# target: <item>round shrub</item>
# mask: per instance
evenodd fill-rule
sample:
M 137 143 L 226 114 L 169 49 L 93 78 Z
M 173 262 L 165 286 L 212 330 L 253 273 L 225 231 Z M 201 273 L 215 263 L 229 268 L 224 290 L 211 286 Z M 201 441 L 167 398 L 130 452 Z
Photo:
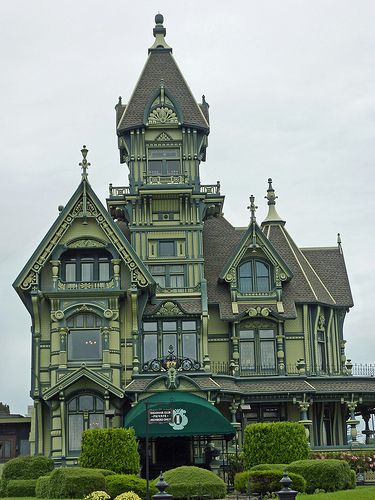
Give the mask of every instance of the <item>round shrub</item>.
M 254 466 L 249 470 L 279 470 L 283 472 L 284 472 L 285 469 L 288 469 L 288 465 L 286 464 L 259 464 Z
M 111 498 L 115 498 L 123 493 L 132 491 L 144 500 L 146 497 L 146 480 L 133 475 L 121 474 L 111 475 L 106 477 L 106 487 L 105 489 L 111 497 Z M 149 491 L 151 496 L 159 492 L 153 482 L 149 482 Z
M 50 498 L 81 498 L 94 491 L 105 490 L 105 478 L 103 474 L 95 470 L 79 467 L 65 467 L 56 469 L 51 473 L 49 489 Z
M 262 463 L 286 463 L 307 458 L 309 450 L 305 429 L 302 424 L 289 422 L 275 422 L 273 423 L 260 423 L 248 425 L 245 428 L 243 449 L 245 465 L 248 470 L 253 466 Z
M 54 467 L 53 460 L 43 456 L 23 456 L 12 459 L 5 464 L 3 470 L 2 479 L 7 481 L 17 479 L 36 479 L 52 471 Z
M 7 483 L 7 497 L 35 497 L 36 479 L 19 479 L 17 480 L 9 480 Z
M 323 489 L 326 491 L 335 491 L 349 488 L 352 484 L 352 477 L 348 463 L 342 460 L 326 459 L 328 460 L 302 460 L 293 462 L 288 465 L 288 472 L 293 472 L 302 475 L 305 479 L 307 483 L 307 493 L 312 493 L 317 489 Z
M 260 493 L 263 495 L 268 492 L 275 492 L 281 490 L 282 486 L 280 482 L 283 476 L 283 471 L 279 470 L 249 470 L 251 471 L 246 471 L 236 474 L 234 484 L 236 490 L 242 493 L 247 493 L 248 489 L 249 477 L 250 479 L 250 492 L 255 492 Z M 292 485 L 293 489 L 303 493 L 306 489 L 306 482 L 302 475 L 291 473 L 287 473 L 292 481 Z
M 49 475 L 47 476 L 42 476 L 37 479 L 35 490 L 35 496 L 38 498 L 50 498 L 50 477 Z
M 226 494 L 226 485 L 222 479 L 212 472 L 208 470 L 193 466 L 183 466 L 169 470 L 164 473 L 164 479 L 169 485 L 167 492 L 173 495 L 174 498 L 181 498 L 185 499 L 195 496 L 208 496 L 212 498 L 224 498 Z M 155 484 L 159 481 L 156 478 Z
M 90 429 L 83 432 L 82 439 L 82 449 L 79 461 L 81 467 L 110 469 L 119 474 L 137 474 L 140 469 L 140 461 L 137 443 L 133 429 L 115 428 L 111 429 Z
M 104 491 L 95 491 L 85 496 L 84 500 L 110 500 L 111 497 Z
M 121 494 L 114 499 L 117 500 L 141 500 L 139 496 L 135 493 L 133 491 L 129 491 Z

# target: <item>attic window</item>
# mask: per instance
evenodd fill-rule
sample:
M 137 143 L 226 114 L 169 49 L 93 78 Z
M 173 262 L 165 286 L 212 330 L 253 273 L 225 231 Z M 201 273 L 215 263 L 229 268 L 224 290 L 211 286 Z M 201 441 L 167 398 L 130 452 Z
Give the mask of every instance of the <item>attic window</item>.
M 240 264 L 238 271 L 238 275 L 239 291 L 244 293 L 261 292 L 265 292 L 270 291 L 271 287 L 270 272 L 270 268 L 269 264 L 261 260 L 256 259 L 252 259 Z
M 148 174 L 151 175 L 165 176 L 174 175 L 179 175 L 181 171 L 180 162 L 180 150 L 177 148 L 167 148 L 153 149 L 149 148 L 148 151 Z
M 98 281 L 109 281 L 111 278 L 111 267 L 110 265 L 112 257 L 109 253 L 103 250 L 102 251 L 92 250 L 75 250 L 64 253 L 61 259 L 62 263 L 62 280 L 66 282 L 72 282 L 83 281 L 87 282 Z

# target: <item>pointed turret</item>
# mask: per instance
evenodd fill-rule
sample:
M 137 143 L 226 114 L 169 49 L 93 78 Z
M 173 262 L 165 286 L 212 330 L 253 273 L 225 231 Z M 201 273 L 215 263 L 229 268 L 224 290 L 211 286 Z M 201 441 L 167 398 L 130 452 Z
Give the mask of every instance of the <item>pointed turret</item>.
M 268 182 L 269 186 L 267 190 L 267 194 L 265 197 L 268 201 L 269 210 L 267 216 L 262 223 L 262 226 L 269 223 L 277 223 L 283 225 L 285 224 L 285 221 L 280 217 L 275 208 L 277 196 L 275 195 L 275 191 L 272 185 L 272 179 L 269 177 Z
M 155 16 L 155 27 L 153 31 L 155 42 L 149 49 L 149 56 L 131 97 L 128 103 L 121 116 L 118 121 L 117 131 L 119 136 L 123 135 L 125 131 L 145 126 L 149 115 L 153 108 L 154 101 L 159 96 L 161 79 L 164 83 L 165 93 L 169 101 L 169 105 L 179 118 L 180 124 L 186 126 L 190 126 L 204 131 L 208 135 L 209 127 L 206 115 L 208 110 L 207 103 L 198 104 L 174 59 L 172 53 L 172 49 L 165 41 L 166 30 L 163 25 L 164 19 L 160 13 Z M 164 122 L 168 126 L 168 115 Z

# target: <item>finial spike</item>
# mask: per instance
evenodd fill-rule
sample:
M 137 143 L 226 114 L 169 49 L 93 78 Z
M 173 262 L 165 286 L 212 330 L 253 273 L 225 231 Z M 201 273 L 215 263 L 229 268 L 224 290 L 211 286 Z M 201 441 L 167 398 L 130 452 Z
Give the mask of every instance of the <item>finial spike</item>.
M 163 15 L 159 13 L 155 15 L 155 26 L 153 29 L 153 34 L 155 38 L 155 42 L 149 50 L 150 51 L 156 50 L 159 49 L 167 49 L 172 52 L 172 50 L 167 44 L 164 38 L 166 35 L 166 30 L 163 25 L 164 19 Z
M 251 216 L 250 220 L 251 222 L 255 222 L 256 221 L 256 217 L 255 212 L 256 214 L 256 209 L 258 208 L 255 204 L 255 199 L 254 195 L 251 195 L 249 199 L 250 199 L 250 205 L 246 208 L 250 210 Z
M 337 233 L 337 242 L 338 248 L 341 254 L 342 254 L 342 244 L 341 237 L 340 233 Z
M 86 145 L 83 145 L 81 152 L 83 159 L 79 164 L 82 168 L 82 180 L 86 180 L 88 179 L 87 168 L 91 165 L 87 160 L 86 158 L 88 153 L 88 148 L 87 150 Z
M 281 219 L 277 212 L 275 207 L 276 203 L 276 199 L 279 198 L 275 195 L 275 191 L 272 184 L 272 178 L 268 178 L 268 184 L 267 195 L 264 197 L 268 200 L 267 203 L 269 207 L 268 212 L 268 214 L 266 218 L 262 223 L 263 224 L 274 222 L 285 224 L 285 221 Z

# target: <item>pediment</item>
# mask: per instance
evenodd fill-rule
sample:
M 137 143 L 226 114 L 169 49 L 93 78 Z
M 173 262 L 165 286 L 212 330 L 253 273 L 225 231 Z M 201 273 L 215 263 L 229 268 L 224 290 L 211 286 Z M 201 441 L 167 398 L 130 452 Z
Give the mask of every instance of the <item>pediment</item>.
M 88 182 L 83 179 L 76 191 L 62 211 L 59 216 L 30 259 L 15 281 L 13 285 L 20 294 L 39 288 L 40 274 L 42 269 L 50 259 L 54 250 L 58 245 L 63 244 L 70 248 L 82 248 L 103 247 L 109 243 L 115 248 L 120 257 L 126 264 L 130 270 L 132 286 L 141 287 L 146 287 L 155 283 L 147 268 L 136 254 L 129 242 L 113 220 L 92 189 Z M 100 230 L 99 237 L 84 236 L 69 239 L 69 231 L 77 221 L 84 225 L 90 222 L 94 222 Z
M 56 385 L 47 390 L 43 394 L 43 400 L 49 400 L 60 392 L 64 391 L 85 377 L 88 380 L 101 387 L 103 390 L 108 391 L 120 398 L 124 398 L 124 392 L 120 389 L 114 385 L 106 378 L 98 373 L 91 370 L 84 366 L 83 366 L 68 374 L 58 381 Z
M 247 230 L 232 254 L 227 261 L 220 275 L 220 279 L 229 283 L 235 280 L 238 265 L 239 265 L 248 252 L 253 253 L 260 252 L 264 258 L 268 260 L 276 269 L 276 273 L 277 281 L 289 281 L 293 276 L 292 272 L 272 244 L 267 238 L 255 221 L 251 222 Z

